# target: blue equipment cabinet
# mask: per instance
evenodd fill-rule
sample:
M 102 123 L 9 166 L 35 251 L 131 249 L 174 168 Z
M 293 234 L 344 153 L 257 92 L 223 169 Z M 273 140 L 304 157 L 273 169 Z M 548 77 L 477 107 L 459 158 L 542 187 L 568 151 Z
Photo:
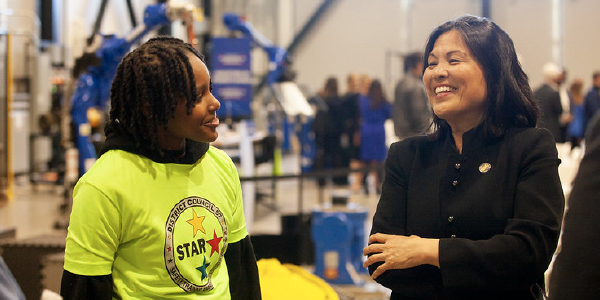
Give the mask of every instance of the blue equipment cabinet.
M 363 259 L 362 250 L 366 243 L 365 226 L 364 226 L 367 216 L 367 210 L 360 206 L 354 206 L 351 205 L 343 207 L 334 207 L 326 209 L 312 210 L 312 237 L 315 249 L 315 274 L 330 283 L 339 284 L 361 284 L 364 282 L 359 278 L 359 273 L 366 273 L 366 269 L 362 268 Z

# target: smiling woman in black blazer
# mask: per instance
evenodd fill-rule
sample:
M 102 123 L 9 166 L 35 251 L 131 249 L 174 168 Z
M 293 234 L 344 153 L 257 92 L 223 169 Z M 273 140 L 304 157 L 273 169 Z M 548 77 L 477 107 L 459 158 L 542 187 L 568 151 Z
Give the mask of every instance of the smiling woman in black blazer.
M 557 245 L 564 203 L 564 197 L 558 173 L 559 160 L 554 140 L 548 130 L 535 128 L 539 112 L 526 75 L 519 64 L 512 40 L 501 28 L 486 18 L 463 16 L 438 27 L 431 34 L 425 49 L 423 79 L 433 111 L 432 131 L 427 135 L 409 138 L 393 144 L 390 148 L 386 162 L 386 173 L 381 196 L 374 218 L 369 244 L 363 251 L 368 257 L 364 264 L 376 281 L 392 290 L 392 299 L 535 299 L 544 287 L 544 275 Z

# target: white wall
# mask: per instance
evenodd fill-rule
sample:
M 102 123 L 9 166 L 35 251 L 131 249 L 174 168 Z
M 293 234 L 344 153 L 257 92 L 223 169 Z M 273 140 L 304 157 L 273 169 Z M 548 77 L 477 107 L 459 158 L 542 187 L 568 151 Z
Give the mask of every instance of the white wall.
M 600 19 L 594 12 L 600 11 L 600 1 L 594 0 L 568 0 L 565 9 L 565 53 L 564 60 L 568 73 L 568 79 L 569 81 L 576 77 L 580 77 L 584 79 L 584 87 L 591 87 L 592 73 L 600 70 Z
M 543 82 L 542 67 L 546 62 L 553 61 L 552 52 L 552 0 L 496 0 L 492 1 L 493 20 L 509 34 L 513 40 L 517 52 L 520 56 L 521 63 L 530 80 L 530 84 L 533 90 Z
M 299 84 L 309 86 L 312 91 L 319 90 L 328 75 L 337 76 L 344 90 L 345 76 L 350 72 L 363 72 L 386 82 L 386 51 L 399 51 L 422 50 L 429 32 L 437 25 L 465 13 L 481 15 L 481 0 L 413 0 L 409 14 L 402 11 L 402 5 L 406 0 L 338 0 L 331 8 L 322 22 L 315 27 L 315 31 L 307 38 L 294 56 L 295 68 L 298 73 L 297 80 Z M 552 49 L 552 0 L 492 0 L 491 5 L 491 19 L 504 29 L 512 38 L 516 48 L 522 59 L 522 64 L 530 79 L 533 90 L 542 82 L 542 66 L 545 62 L 553 60 Z M 562 60 L 568 71 L 569 81 L 576 77 L 583 77 L 586 90 L 591 83 L 591 75 L 594 70 L 600 70 L 600 55 L 596 54 L 600 46 L 600 35 L 596 32 L 600 26 L 600 19 L 588 11 L 600 11 L 600 0 L 564 0 L 564 40 Z M 296 0 L 295 5 L 296 30 L 299 30 L 322 0 Z M 410 26 L 409 39 L 401 37 L 403 27 Z M 396 61 L 387 61 L 395 68 L 401 65 Z M 396 81 L 400 73 L 396 71 L 392 75 Z M 386 89 L 389 95 L 392 88 L 389 83 Z M 403 39 L 407 41 L 407 46 L 400 43 Z M 412 18 L 407 23 L 402 17 Z

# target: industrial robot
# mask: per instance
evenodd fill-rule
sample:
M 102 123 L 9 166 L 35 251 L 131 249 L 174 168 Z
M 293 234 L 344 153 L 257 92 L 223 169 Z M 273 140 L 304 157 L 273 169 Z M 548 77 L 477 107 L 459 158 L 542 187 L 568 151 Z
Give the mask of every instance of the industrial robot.
M 293 81 L 296 75 L 292 68 L 292 60 L 289 55 L 287 50 L 274 44 L 257 30 L 254 27 L 251 23 L 245 20 L 242 16 L 232 13 L 225 13 L 223 16 L 223 21 L 225 25 L 230 31 L 242 33 L 244 37 L 252 39 L 256 45 L 263 49 L 266 53 L 269 61 L 268 68 L 268 72 L 265 79 L 267 85 L 287 116 L 296 118 L 295 129 L 303 145 L 302 150 L 303 160 L 311 157 L 311 153 L 305 153 L 305 151 L 312 152 L 313 146 L 308 144 L 308 126 L 302 124 L 308 123 L 299 119 L 311 119 L 314 115 L 314 111 L 299 88 Z M 287 117 L 280 121 L 282 124 L 282 131 L 283 139 L 281 148 L 285 149 L 289 149 L 289 126 Z M 270 128 L 271 134 L 278 130 L 274 128 Z M 263 82 L 258 85 L 257 90 L 261 89 Z
M 253 39 L 256 44 L 266 52 L 269 60 L 269 71 L 266 79 L 268 85 L 272 85 L 278 82 L 289 81 L 293 79 L 294 75 L 290 67 L 291 63 L 291 60 L 286 50 L 280 47 L 275 45 L 268 39 L 254 28 L 252 24 L 239 15 L 232 13 L 225 13 L 223 17 L 223 22 L 230 31 L 241 32 L 246 37 Z

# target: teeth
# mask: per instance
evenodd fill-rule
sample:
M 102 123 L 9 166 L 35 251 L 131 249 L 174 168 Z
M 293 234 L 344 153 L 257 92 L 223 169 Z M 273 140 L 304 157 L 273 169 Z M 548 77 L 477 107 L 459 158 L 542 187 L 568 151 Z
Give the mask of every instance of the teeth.
M 454 88 L 447 86 L 443 86 L 435 88 L 435 93 L 438 94 L 444 92 L 450 92 L 454 90 Z

